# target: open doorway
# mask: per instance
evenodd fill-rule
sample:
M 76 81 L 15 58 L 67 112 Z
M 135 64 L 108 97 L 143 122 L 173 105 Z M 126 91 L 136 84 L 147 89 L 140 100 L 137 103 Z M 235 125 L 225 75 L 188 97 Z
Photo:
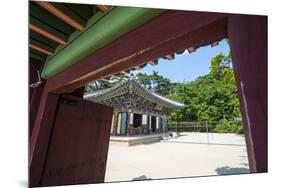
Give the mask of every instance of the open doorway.
M 49 17 L 40 16 L 43 11 L 37 11 L 39 7 L 32 3 L 31 14 L 39 19 L 35 22 L 30 24 L 31 36 L 37 40 L 31 40 L 30 49 L 30 55 L 40 61 L 44 67 L 41 74 L 43 82 L 39 78 L 37 82 L 30 85 L 39 88 L 32 97 L 36 102 L 31 104 L 34 114 L 34 124 L 29 125 L 32 129 L 30 165 L 32 181 L 34 186 L 40 185 L 48 156 L 50 146 L 56 146 L 64 137 L 66 131 L 69 135 L 73 129 L 67 129 L 60 131 L 54 142 L 50 142 L 56 130 L 54 122 L 57 118 L 66 121 L 74 121 L 85 133 L 75 131 L 84 142 L 86 133 L 89 139 L 97 138 L 94 144 L 103 147 L 98 150 L 100 160 L 89 159 L 94 171 L 101 172 L 100 168 L 104 169 L 105 165 L 106 154 L 102 154 L 109 143 L 102 134 L 101 130 L 89 132 L 80 125 L 85 124 L 91 128 L 91 123 L 97 124 L 97 130 L 104 123 L 109 124 L 112 116 L 112 131 L 118 139 L 133 141 L 129 137 L 134 136 L 134 142 L 148 133 L 152 132 L 151 117 L 156 117 L 155 129 L 156 135 L 148 135 L 150 140 L 161 138 L 165 141 L 171 141 L 170 136 L 174 141 L 187 136 L 181 133 L 190 129 L 204 135 L 206 131 L 231 131 L 239 129 L 240 116 L 229 116 L 234 103 L 224 102 L 213 96 L 226 96 L 222 99 L 229 100 L 228 92 L 224 90 L 218 91 L 223 87 L 203 87 L 217 83 L 215 79 L 229 78 L 226 70 L 230 68 L 227 64 L 222 66 L 213 66 L 214 70 L 212 75 L 201 75 L 194 87 L 188 83 L 178 83 L 182 80 L 169 82 L 160 70 L 161 64 L 170 65 L 165 61 L 174 62 L 182 54 L 198 52 L 206 45 L 216 46 L 221 39 L 227 37 L 231 38 L 231 46 L 235 62 L 235 72 L 245 127 L 249 157 L 251 164 L 251 172 L 267 172 L 267 105 L 266 101 L 267 81 L 267 20 L 266 16 L 255 16 L 170 10 L 163 10 L 134 8 L 129 11 L 125 11 L 121 8 L 101 6 L 104 10 L 100 10 L 99 6 L 78 7 L 69 5 L 69 9 L 74 9 L 78 12 L 88 12 L 81 26 L 77 35 L 75 30 L 70 29 L 67 35 L 58 40 L 46 32 L 53 33 L 60 24 L 53 24 L 61 21 L 58 17 L 49 23 Z M 245 168 L 238 166 L 220 166 L 225 153 L 237 154 L 237 150 L 232 152 L 225 147 L 221 152 L 211 150 L 206 143 L 190 143 L 181 140 L 181 142 L 161 142 L 150 144 L 141 144 L 145 150 L 135 151 L 136 147 L 129 147 L 133 151 L 132 156 L 128 154 L 129 148 L 110 147 L 110 152 L 117 151 L 117 154 L 109 155 L 119 160 L 117 156 L 121 156 L 120 160 L 141 156 L 138 161 L 141 168 L 133 166 L 137 163 L 130 164 L 123 164 L 129 160 L 116 162 L 123 166 L 115 168 L 124 170 L 118 174 L 134 175 L 134 177 L 124 177 L 128 180 L 150 179 L 181 176 L 202 176 L 205 169 L 200 167 L 216 164 L 216 174 L 229 174 Z M 66 117 L 65 111 L 61 116 L 57 116 L 57 107 L 62 95 L 68 94 L 82 98 L 81 93 L 74 89 L 84 90 L 84 84 L 95 79 L 94 85 L 100 92 L 94 94 L 101 97 L 94 102 L 114 108 L 114 113 L 104 119 L 96 113 L 89 112 L 86 117 Z M 71 147 L 71 142 L 64 142 L 60 148 L 74 148 L 69 154 L 56 149 L 54 153 L 54 168 L 48 174 L 55 179 L 59 176 L 52 176 L 54 171 L 68 178 L 68 171 L 57 170 L 63 167 L 57 159 L 58 155 L 63 153 L 61 160 L 65 161 L 63 157 L 70 159 L 68 165 L 72 165 L 78 161 L 83 161 L 80 167 L 85 167 L 84 158 L 90 159 L 89 155 L 81 155 L 76 159 L 74 154 L 79 146 Z M 127 74 L 150 67 L 150 65 L 159 68 L 159 74 L 144 73 L 135 76 L 144 78 L 142 84 L 137 84 L 136 78 L 128 82 L 116 83 Z M 209 162 L 206 164 L 193 162 L 200 165 L 190 169 L 190 161 L 184 165 L 190 153 L 195 154 L 192 159 L 200 159 L 203 155 L 210 158 L 200 161 Z M 169 167 L 170 161 L 178 161 L 176 172 L 198 169 L 190 174 L 174 174 L 165 168 Z M 133 124 L 134 113 L 142 114 L 142 124 L 137 131 L 132 132 Z M 109 32 L 103 25 L 109 23 L 107 15 L 112 15 L 111 20 L 116 27 Z M 73 168 L 77 174 L 96 175 L 92 170 L 86 171 L 81 168 Z M 86 181 L 79 179 L 76 183 L 98 182 L 95 176 Z M 172 67 L 165 69 L 177 76 L 180 72 L 173 70 L 176 66 L 171 63 Z M 40 4 L 41 8 L 51 11 L 50 6 L 54 10 L 57 5 L 44 5 Z M 102 27 L 104 32 L 95 32 L 96 26 L 91 26 L 96 23 Z M 185 77 L 196 71 L 188 72 L 189 68 L 183 67 L 179 71 L 185 71 Z M 68 109 L 73 109 L 75 102 L 65 101 Z M 202 95 L 196 91 L 199 87 L 205 94 L 209 92 L 216 95 Z M 71 183 L 70 181 L 59 178 L 55 180 L 63 184 Z M 83 153 L 97 153 L 83 146 Z M 161 171 L 150 173 L 154 166 L 161 167 Z M 173 147 L 152 148 L 158 144 Z M 134 167 L 136 174 L 130 172 L 126 167 Z M 55 40 L 60 43 L 53 44 L 44 37 Z M 108 11 L 105 16 L 100 17 L 100 11 Z M 152 155 L 161 160 L 149 161 Z M 196 126 L 188 127 L 189 123 L 198 122 Z M 36 28 L 38 20 L 50 24 L 39 24 Z M 100 173 L 100 181 L 103 182 L 104 173 Z M 120 11 L 119 16 L 113 13 L 116 9 Z M 110 159 L 111 168 L 106 172 L 114 172 Z M 115 175 L 117 181 L 125 180 Z M 181 151 L 189 151 L 188 155 L 184 155 Z M 218 163 L 209 159 L 221 159 Z M 203 61 L 193 61 L 198 68 L 198 63 Z M 215 170 L 206 172 L 210 176 Z M 182 157 L 174 160 L 174 155 Z M 227 82 L 232 80 L 224 79 L 222 83 Z M 193 147 L 187 149 L 183 144 Z M 97 20 L 90 23 L 85 20 Z M 214 122 L 220 126 L 213 127 Z M 246 160 L 248 156 L 240 155 Z M 226 146 L 220 143 L 215 146 Z M 181 63 L 182 67 L 189 63 Z M 200 150 L 199 146 L 207 146 Z M 109 178 L 105 181 L 115 181 Z M 176 149 L 182 153 L 177 154 Z M 109 101 L 110 97 L 116 98 Z M 165 130 L 162 125 L 167 125 Z M 107 129 L 105 133 L 111 133 Z
M 156 118 L 157 117 L 153 116 L 151 118 L 151 128 L 153 133 L 157 132 L 156 131 Z
M 189 51 L 182 51 L 162 58 L 155 62 L 140 69 L 136 68 L 124 75 L 116 76 L 100 83 L 110 84 L 112 95 L 122 91 L 124 97 L 113 97 L 105 101 L 96 101 L 105 104 L 115 103 L 122 111 L 128 107 L 128 113 L 136 111 L 128 119 L 129 123 L 126 134 L 120 136 L 127 138 L 130 145 L 130 137 L 138 136 L 150 140 L 149 144 L 139 141 L 135 146 L 117 146 L 112 140 L 109 151 L 106 181 L 123 181 L 145 179 L 153 179 L 184 176 L 199 176 L 250 173 L 243 126 L 241 120 L 240 106 L 237 92 L 228 40 L 223 40 L 219 43 Z M 189 162 L 198 165 L 192 166 L 176 164 L 180 170 L 169 170 L 169 161 L 173 158 L 182 163 Z M 124 88 L 131 88 L 138 93 L 148 92 L 156 98 L 150 98 L 144 95 L 136 96 L 130 92 L 126 93 Z M 167 164 L 167 170 L 165 174 L 152 167 L 159 162 Z M 146 138 L 144 133 L 146 129 L 154 136 L 158 135 L 161 139 L 156 142 Z M 162 158 L 158 161 L 152 161 L 146 158 L 145 152 L 153 150 L 155 158 Z M 144 155 L 137 163 L 130 163 L 127 157 L 135 159 L 134 155 Z M 179 108 L 172 108 L 168 110 L 168 106 L 160 102 L 160 98 L 170 105 L 175 104 Z M 139 132 L 134 131 L 132 136 L 130 129 L 140 128 Z M 122 171 L 118 170 L 117 166 L 122 164 Z M 117 153 L 122 155 L 122 158 L 116 158 Z M 130 168 L 139 169 L 140 173 Z M 89 99 L 95 101 L 95 97 Z
M 136 114 L 136 112 L 133 116 L 133 127 L 136 128 L 141 127 L 142 123 L 142 118 L 141 114 Z

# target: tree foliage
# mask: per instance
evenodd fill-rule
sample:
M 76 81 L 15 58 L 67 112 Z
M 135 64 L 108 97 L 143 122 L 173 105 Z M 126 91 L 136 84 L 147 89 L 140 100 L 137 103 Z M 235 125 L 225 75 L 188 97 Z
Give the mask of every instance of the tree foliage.
M 144 73 L 138 73 L 136 76 L 136 78 L 142 86 L 150 90 L 160 94 L 163 95 L 167 95 L 172 92 L 173 88 L 175 84 L 171 83 L 170 79 L 164 77 L 158 74 L 158 72 L 154 71 L 153 72 L 151 75 L 148 75 Z
M 169 97 L 183 102 L 187 106 L 182 110 L 177 111 L 171 114 L 171 121 L 201 121 L 218 122 L 218 125 L 216 129 L 217 132 L 241 132 L 242 127 L 237 124 L 236 120 L 240 115 L 239 104 L 233 71 L 231 65 L 231 58 L 230 54 L 226 55 L 219 53 L 216 57 L 212 58 L 210 67 L 210 71 L 207 75 L 198 77 L 198 78 L 191 82 L 184 83 L 180 83 L 174 88 L 174 92 L 170 93 Z

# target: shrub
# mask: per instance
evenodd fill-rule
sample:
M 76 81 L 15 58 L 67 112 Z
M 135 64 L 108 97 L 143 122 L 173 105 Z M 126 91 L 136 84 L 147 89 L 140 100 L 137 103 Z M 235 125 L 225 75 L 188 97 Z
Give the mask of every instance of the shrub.
M 243 128 L 241 125 L 236 122 L 232 120 L 229 120 L 223 119 L 221 120 L 220 120 L 214 130 L 214 132 L 223 133 L 231 133 L 242 134 L 244 133 Z

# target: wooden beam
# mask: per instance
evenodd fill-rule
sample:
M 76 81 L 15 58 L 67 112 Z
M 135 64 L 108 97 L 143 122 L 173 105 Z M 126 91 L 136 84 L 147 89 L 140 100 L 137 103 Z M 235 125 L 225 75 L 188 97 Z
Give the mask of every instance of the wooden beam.
M 48 51 L 44 49 L 39 47 L 32 44 L 29 44 L 29 47 L 37 51 L 47 55 L 53 55 L 53 53 Z
M 147 63 L 151 65 L 153 65 L 151 66 L 157 65 L 158 61 L 159 60 L 154 60 L 147 62 Z
M 173 60 L 175 56 L 173 55 L 175 54 L 167 54 L 169 55 L 165 55 L 164 58 L 165 59 L 169 60 Z
M 175 53 L 179 55 L 180 54 L 184 53 L 185 52 L 185 48 L 184 50 L 178 51 Z
M 141 70 L 142 68 L 138 66 L 133 67 L 137 70 Z
M 35 1 L 33 2 L 35 3 L 39 6 L 55 16 L 59 19 L 66 23 L 75 29 L 79 31 L 85 30 L 83 29 L 86 27 L 84 27 L 76 21 L 58 9 L 50 3 L 49 2 Z
M 227 36 L 227 15 L 223 14 L 206 13 L 183 11 L 169 11 L 123 37 L 119 40 L 108 45 L 102 49 L 84 59 L 79 63 L 75 64 L 71 67 L 55 77 L 48 80 L 49 89 L 54 93 L 63 93 L 74 87 L 78 87 L 93 80 L 97 80 L 111 74 L 115 74 L 123 70 L 133 69 L 136 66 L 138 66 L 144 62 L 147 62 L 181 50 L 189 46 L 194 46 L 198 47 L 208 45 L 215 41 L 221 40 Z M 125 47 L 138 41 L 139 45 L 133 45 L 129 48 Z M 161 37 L 150 37 L 153 36 L 158 36 L 161 30 Z M 93 64 L 94 60 L 99 63 Z M 196 20 L 196 25 L 194 20 Z
M 121 71 L 120 73 L 126 76 L 130 76 L 130 74 L 129 73 L 125 71 Z
M 111 75 L 112 78 L 119 79 L 119 77 L 115 75 Z
M 191 47 L 187 48 L 187 50 L 189 53 L 190 54 L 196 52 L 196 49 L 194 47 Z
M 217 41 L 216 41 L 212 43 L 211 46 L 212 47 L 218 46 L 219 42 Z
M 109 9 L 109 6 L 103 5 L 96 5 L 99 10 L 104 13 L 105 11 L 106 13 Z
M 30 30 L 31 30 L 51 40 L 59 44 L 64 45 L 66 44 L 66 42 L 58 37 L 42 29 L 37 26 L 33 25 L 35 24 L 30 23 L 29 26 Z

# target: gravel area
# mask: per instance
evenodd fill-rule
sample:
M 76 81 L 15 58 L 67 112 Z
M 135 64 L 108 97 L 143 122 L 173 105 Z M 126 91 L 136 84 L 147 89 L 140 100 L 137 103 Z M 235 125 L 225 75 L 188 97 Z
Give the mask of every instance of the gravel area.
M 150 179 L 185 177 L 203 176 L 232 174 L 249 173 L 248 160 L 244 137 L 242 135 L 228 134 L 219 134 L 215 133 L 207 135 L 206 133 L 185 133 L 175 139 L 169 139 L 168 141 L 164 141 L 142 145 L 132 146 L 126 146 L 110 144 L 107 165 L 105 181 L 107 182 L 118 181 L 126 181 Z

